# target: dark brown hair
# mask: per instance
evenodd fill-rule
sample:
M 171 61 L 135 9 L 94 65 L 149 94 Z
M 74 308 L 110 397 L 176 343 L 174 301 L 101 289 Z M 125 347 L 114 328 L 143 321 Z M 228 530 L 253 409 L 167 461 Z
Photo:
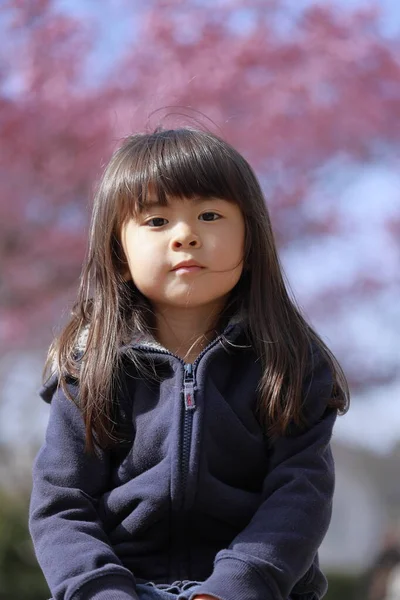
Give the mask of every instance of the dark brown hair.
M 154 133 L 130 135 L 114 154 L 105 170 L 94 199 L 87 257 L 83 266 L 77 302 L 69 322 L 50 348 L 46 368 L 55 363 L 62 388 L 67 392 L 67 380 L 70 376 L 79 378 L 79 400 L 85 421 L 87 448 L 93 450 L 96 443 L 103 448 L 114 440 L 113 397 L 118 385 L 118 349 L 136 329 L 147 333 L 151 327 L 151 305 L 124 276 L 126 261 L 120 242 L 120 234 L 123 223 L 146 205 L 149 185 L 161 203 L 166 203 L 169 196 L 189 199 L 195 196 L 223 198 L 237 203 L 243 214 L 246 228 L 243 279 L 233 290 L 232 304 L 237 308 L 244 308 L 248 318 L 248 334 L 252 345 L 262 365 L 263 374 L 259 384 L 260 416 L 269 434 L 283 434 L 291 422 L 301 423 L 302 388 L 310 360 L 310 348 L 317 347 L 330 366 L 334 384 L 329 404 L 344 413 L 348 407 L 349 391 L 345 376 L 335 357 L 305 319 L 286 289 L 265 199 L 255 174 L 246 160 L 227 142 L 209 131 L 187 128 L 165 130 L 158 128 Z M 89 329 L 83 358 L 76 356 L 77 339 L 85 326 Z

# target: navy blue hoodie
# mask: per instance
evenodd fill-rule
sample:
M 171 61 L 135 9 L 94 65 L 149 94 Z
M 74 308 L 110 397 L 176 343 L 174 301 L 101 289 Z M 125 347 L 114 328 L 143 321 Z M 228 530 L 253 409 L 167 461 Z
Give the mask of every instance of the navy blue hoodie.
M 271 441 L 264 435 L 255 412 L 261 368 L 240 323 L 232 324 L 204 350 L 191 366 L 158 345 L 137 341 L 122 350 L 121 385 L 116 400 L 120 430 L 129 442 L 117 444 L 114 449 L 91 455 L 84 452 L 84 425 L 78 402 L 67 400 L 54 375 L 41 392 L 44 399 L 52 404 L 45 442 L 34 463 L 30 518 L 30 529 L 37 557 L 55 600 L 137 600 L 135 583 L 191 580 L 204 582 L 198 590 L 187 594 L 209 594 L 220 600 L 319 600 L 326 592 L 326 580 L 318 567 L 318 550 L 330 522 L 335 470 L 329 445 L 337 410 L 326 407 L 332 391 L 332 374 L 318 350 L 313 353 L 303 387 L 304 411 L 308 425 L 304 430 L 292 425 L 288 434 Z M 128 353 L 134 351 L 154 364 L 160 381 L 149 381 L 139 375 Z M 77 400 L 77 381 L 70 381 L 69 390 Z

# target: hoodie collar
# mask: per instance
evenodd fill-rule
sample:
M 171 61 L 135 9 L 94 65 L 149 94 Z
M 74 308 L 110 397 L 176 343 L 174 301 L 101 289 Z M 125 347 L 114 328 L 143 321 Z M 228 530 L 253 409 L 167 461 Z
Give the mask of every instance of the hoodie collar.
M 137 332 L 133 337 L 130 343 L 125 345 L 120 348 L 121 353 L 130 349 L 141 347 L 141 348 L 159 351 L 165 354 L 171 354 L 170 351 L 157 342 L 153 336 L 146 335 L 141 332 Z M 232 317 L 224 330 L 217 338 L 213 340 L 212 345 L 219 338 L 223 336 L 230 341 L 233 342 L 244 329 L 247 318 L 247 312 L 241 311 Z M 50 403 L 53 395 L 59 384 L 59 374 L 54 364 L 52 371 L 49 377 L 39 390 L 39 394 L 46 402 Z M 84 354 L 87 343 L 89 331 L 89 323 L 82 328 L 78 337 L 75 349 L 78 356 Z
M 158 350 L 164 353 L 170 353 L 170 351 L 157 341 L 150 333 L 137 331 L 134 334 L 130 342 L 120 348 L 121 353 L 131 348 L 141 348 L 153 350 Z M 221 337 L 222 335 L 232 341 L 236 338 L 239 333 L 243 330 L 247 315 L 245 311 L 238 311 L 229 321 L 225 328 L 217 338 Z M 211 342 L 214 343 L 215 339 Z
M 163 352 L 168 352 L 168 350 L 157 341 L 150 333 L 138 331 L 135 331 L 130 342 L 120 347 L 122 353 L 129 348 L 144 347 L 155 350 L 159 350 Z M 231 340 L 235 339 L 244 326 L 247 319 L 247 311 L 241 309 L 235 315 L 231 317 L 227 325 L 221 334 Z M 84 353 L 86 348 L 89 332 L 89 323 L 82 328 L 79 334 L 75 348 L 77 355 L 80 355 Z

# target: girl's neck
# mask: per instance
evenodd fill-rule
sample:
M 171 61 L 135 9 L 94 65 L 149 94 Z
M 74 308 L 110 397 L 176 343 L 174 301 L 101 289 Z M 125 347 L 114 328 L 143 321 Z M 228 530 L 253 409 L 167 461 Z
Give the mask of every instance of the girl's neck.
M 171 307 L 157 308 L 155 312 L 156 316 L 156 336 L 159 343 L 188 363 L 192 363 L 206 346 L 216 337 L 216 327 L 219 315 L 223 307 L 222 302 L 220 306 L 210 306 L 186 308 L 178 307 Z

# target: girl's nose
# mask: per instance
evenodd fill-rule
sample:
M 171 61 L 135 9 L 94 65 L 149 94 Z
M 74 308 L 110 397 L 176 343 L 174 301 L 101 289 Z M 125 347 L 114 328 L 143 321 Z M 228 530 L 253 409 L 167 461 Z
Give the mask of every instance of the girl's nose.
M 189 227 L 183 227 L 175 233 L 171 241 L 173 250 L 184 247 L 192 248 L 198 248 L 201 244 L 199 236 Z

